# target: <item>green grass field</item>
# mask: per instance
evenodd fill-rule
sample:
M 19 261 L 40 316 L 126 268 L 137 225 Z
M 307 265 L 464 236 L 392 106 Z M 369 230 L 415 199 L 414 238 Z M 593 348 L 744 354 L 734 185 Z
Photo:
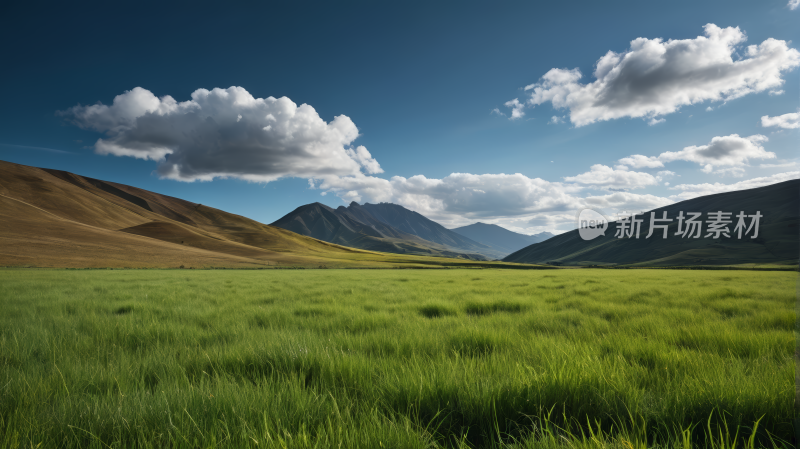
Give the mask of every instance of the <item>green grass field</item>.
M 793 435 L 796 272 L 640 270 L 449 270 L 1 270 L 0 284 L 0 447 L 365 447 L 594 447 L 790 447 Z

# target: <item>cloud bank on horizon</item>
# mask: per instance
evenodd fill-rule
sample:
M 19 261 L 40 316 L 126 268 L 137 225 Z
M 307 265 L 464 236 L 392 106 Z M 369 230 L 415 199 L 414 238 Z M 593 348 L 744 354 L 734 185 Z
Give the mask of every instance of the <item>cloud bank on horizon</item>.
M 512 119 L 524 116 L 523 106 L 533 107 L 548 102 L 556 109 L 568 109 L 570 122 L 579 127 L 597 122 L 623 118 L 645 118 L 651 126 L 666 120 L 659 117 L 676 112 L 683 106 L 706 102 L 726 102 L 749 94 L 767 91 L 778 95 L 782 93 L 779 89 L 784 83 L 783 74 L 800 65 L 800 52 L 789 47 L 786 41 L 769 38 L 761 43 L 743 48 L 743 57 L 736 59 L 738 47 L 746 41 L 746 34 L 737 27 L 721 28 L 714 24 L 706 24 L 703 35 L 694 39 L 672 40 L 638 38 L 631 41 L 629 50 L 619 53 L 610 50 L 596 62 L 594 73 L 595 81 L 585 84 L 579 83 L 583 76 L 579 69 L 552 68 L 536 82 L 524 88 L 532 93 L 527 101 L 511 100 L 504 105 L 512 107 Z
M 337 195 L 344 201 L 395 202 L 452 227 L 480 220 L 494 222 L 521 233 L 532 227 L 557 231 L 573 224 L 575 210 L 586 207 L 609 211 L 642 211 L 703 195 L 758 187 L 800 177 L 798 170 L 731 183 L 669 184 L 678 174 L 666 168 L 666 164 L 682 161 L 697 164 L 705 174 L 742 176 L 753 160 L 773 160 L 778 156 L 764 147 L 769 138 L 760 134 L 743 137 L 736 134 L 712 137 L 709 142 L 651 156 L 635 154 L 618 160 L 614 167 L 597 162 L 585 172 L 554 181 L 517 174 L 484 174 L 454 173 L 437 180 L 421 174 L 409 177 L 395 176 L 388 179 L 376 176 L 384 171 L 366 147 L 353 145 L 360 132 L 349 116 L 341 115 L 326 123 L 311 105 L 297 105 L 288 98 L 254 98 L 244 87 L 197 89 L 187 101 L 179 102 L 170 96 L 159 97 L 139 86 L 114 98 L 112 105 L 75 106 L 59 113 L 80 127 L 106 134 L 95 143 L 96 153 L 156 160 L 159 177 L 187 182 L 234 178 L 255 182 L 269 182 L 288 177 L 308 178 L 310 188 Z M 744 48 L 744 56 L 734 60 L 734 53 L 746 37 L 738 28 L 721 28 L 711 24 L 705 26 L 705 36 L 687 40 L 635 39 L 626 53 L 609 52 L 596 63 L 595 82 L 581 85 L 579 70 L 553 69 L 526 90 L 533 91 L 527 103 L 516 99 L 506 102 L 510 115 L 496 109 L 491 112 L 516 121 L 525 115 L 524 109 L 549 101 L 557 109 L 569 109 L 569 120 L 576 126 L 625 117 L 647 119 L 652 126 L 682 106 L 708 101 L 727 101 L 761 91 L 779 95 L 784 73 L 800 65 L 800 51 L 788 48 L 786 41 L 772 39 Z M 800 114 L 792 113 L 761 117 L 761 126 L 788 129 L 800 128 Z M 676 193 L 666 197 L 633 191 L 661 185 Z M 761 168 L 794 168 L 795 161 L 760 164 Z M 559 124 L 568 118 L 553 116 L 549 124 Z

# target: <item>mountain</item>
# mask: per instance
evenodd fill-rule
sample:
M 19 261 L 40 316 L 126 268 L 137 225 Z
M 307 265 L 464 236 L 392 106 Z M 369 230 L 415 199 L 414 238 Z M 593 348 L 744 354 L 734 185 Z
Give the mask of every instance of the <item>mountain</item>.
M 280 267 L 358 267 L 476 266 L 473 261 L 442 258 L 381 253 L 346 247 L 312 238 L 203 205 L 125 185 L 57 170 L 39 168 L 0 161 L 0 266 L 75 267 Z M 370 229 L 386 233 L 398 232 L 375 220 L 368 225 L 360 225 L 359 232 L 370 233 Z M 319 215 L 330 212 L 318 207 Z
M 390 203 L 373 204 L 367 203 L 361 207 L 376 219 L 401 231 L 418 236 L 423 239 L 463 251 L 473 252 L 485 255 L 492 258 L 500 258 L 504 256 L 502 252 L 494 249 L 489 246 L 475 241 L 458 233 L 448 229 L 416 212 L 411 211 L 401 206 Z
M 653 210 L 660 219 L 664 211 L 673 221 L 669 223 L 667 239 L 663 238 L 663 230 L 656 230 L 652 238 L 646 238 L 650 224 L 650 213 L 643 213 L 640 238 L 615 238 L 618 222 L 610 223 L 605 235 L 586 241 L 581 238 L 577 229 L 527 247 L 506 257 L 504 261 L 523 263 L 550 263 L 566 265 L 626 265 L 671 266 L 704 265 L 783 264 L 797 264 L 800 247 L 799 227 L 800 215 L 800 180 L 791 180 L 780 183 L 753 189 L 715 194 L 684 201 Z M 703 226 L 700 238 L 684 238 L 675 234 L 678 224 L 677 216 L 681 212 L 702 212 Z M 730 237 L 708 238 L 709 212 L 731 212 Z M 758 237 L 754 239 L 752 231 L 739 239 L 734 230 L 738 220 L 735 216 L 743 211 L 748 215 L 761 214 Z M 745 222 L 750 227 L 751 218 Z
M 301 206 L 273 223 L 274 226 L 317 239 L 346 246 L 368 250 L 404 254 L 414 254 L 453 257 L 476 260 L 486 260 L 487 256 L 474 250 L 489 250 L 488 247 L 479 246 L 473 242 L 471 246 L 457 247 L 431 241 L 396 228 L 372 215 L 366 205 L 362 206 L 353 201 L 348 207 L 342 206 L 334 209 L 320 203 L 315 203 Z M 493 252 L 490 257 L 497 257 Z M 421 217 L 437 226 L 439 225 Z
M 550 238 L 553 234 L 545 232 L 533 235 L 520 234 L 506 229 L 497 225 L 478 222 L 470 225 L 452 229 L 455 232 L 494 249 L 507 255 L 532 244 L 541 242 Z

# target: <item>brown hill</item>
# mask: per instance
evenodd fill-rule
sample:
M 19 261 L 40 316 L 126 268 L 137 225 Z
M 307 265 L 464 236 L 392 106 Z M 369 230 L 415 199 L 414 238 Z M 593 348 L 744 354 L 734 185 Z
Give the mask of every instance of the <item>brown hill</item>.
M 469 265 L 471 261 L 434 257 L 400 255 L 354 249 L 322 241 L 199 204 L 125 185 L 90 178 L 62 171 L 32 167 L 0 161 L 0 266 L 82 267 L 228 267 L 323 266 L 327 267 Z

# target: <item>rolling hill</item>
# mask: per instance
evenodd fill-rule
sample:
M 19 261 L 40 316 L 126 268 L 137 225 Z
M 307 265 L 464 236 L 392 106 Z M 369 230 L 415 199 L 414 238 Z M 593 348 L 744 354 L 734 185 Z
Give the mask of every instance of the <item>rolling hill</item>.
M 488 246 L 505 255 L 508 255 L 532 244 L 541 242 L 553 236 L 553 234 L 546 232 L 533 235 L 525 235 L 514 232 L 497 225 L 478 222 L 467 226 L 451 229 L 453 231 L 477 242 Z
M 588 241 L 582 240 L 577 229 L 522 249 L 506 257 L 505 261 L 521 263 L 548 263 L 562 265 L 623 265 L 646 266 L 725 265 L 767 264 L 797 264 L 800 247 L 799 227 L 800 215 L 800 180 L 792 180 L 759 188 L 710 195 L 680 202 L 653 210 L 660 219 L 666 211 L 667 217 L 673 219 L 668 228 L 668 236 L 665 240 L 661 230 L 657 230 L 653 237 L 645 238 L 650 228 L 650 213 L 643 213 L 640 238 L 615 238 L 616 222 L 611 222 L 605 235 Z M 678 224 L 676 218 L 681 211 L 685 212 L 702 212 L 703 228 L 701 238 L 684 238 L 675 234 Z M 732 212 L 732 222 L 729 227 L 731 238 L 706 238 L 708 213 L 717 211 Z M 733 232 L 738 220 L 734 217 L 742 211 L 749 215 L 758 211 L 762 214 L 758 237 L 754 239 L 747 234 L 740 240 Z
M 317 203 L 301 206 L 273 223 L 271 225 L 322 240 L 351 247 L 369 250 L 405 254 L 433 255 L 478 260 L 495 259 L 504 255 L 485 245 L 480 244 L 447 229 L 421 215 L 396 205 L 385 203 L 378 205 L 367 204 L 361 205 L 353 202 L 347 207 L 341 206 L 336 209 Z
M 408 267 L 473 265 L 477 262 L 439 257 L 411 256 L 362 250 L 329 243 L 203 205 L 129 186 L 57 170 L 39 168 L 0 161 L 0 266 L 43 267 L 185 267 L 190 268 L 213 267 Z

